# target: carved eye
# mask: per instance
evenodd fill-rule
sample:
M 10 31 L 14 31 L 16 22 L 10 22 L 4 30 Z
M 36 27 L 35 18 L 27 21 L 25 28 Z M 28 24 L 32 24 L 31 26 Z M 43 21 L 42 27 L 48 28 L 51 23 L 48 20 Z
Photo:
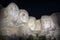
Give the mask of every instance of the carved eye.
M 25 16 L 24 12 L 22 15 L 23 16 Z

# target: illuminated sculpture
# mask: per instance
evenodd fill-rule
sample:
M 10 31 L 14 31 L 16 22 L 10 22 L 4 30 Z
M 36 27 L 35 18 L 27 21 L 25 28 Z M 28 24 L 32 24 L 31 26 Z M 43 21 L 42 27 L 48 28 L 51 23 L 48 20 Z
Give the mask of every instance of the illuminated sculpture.
M 37 33 L 39 36 L 46 36 L 47 39 L 51 37 L 53 40 L 54 36 L 55 38 L 57 34 L 58 34 L 56 28 L 58 28 L 58 26 L 56 22 L 56 20 L 55 22 L 53 18 L 55 18 L 53 16 L 55 15 L 51 16 L 53 15 L 49 16 L 45 15 L 47 16 L 42 16 L 40 20 L 39 18 L 38 20 L 34 17 L 30 16 L 29 18 L 28 12 L 26 10 L 22 9 L 19 10 L 19 9 L 16 4 L 13 3 L 9 4 L 5 9 L 4 7 L 2 11 L 3 15 L 3 16 L 0 17 L 1 18 L 3 19 L 0 19 L 1 29 L 0 29 L 2 34 L 0 35 L 7 36 L 13 36 L 11 35 L 15 36 L 13 35 L 20 36 L 26 36 L 27 34 L 27 36 L 31 35 L 36 36 Z

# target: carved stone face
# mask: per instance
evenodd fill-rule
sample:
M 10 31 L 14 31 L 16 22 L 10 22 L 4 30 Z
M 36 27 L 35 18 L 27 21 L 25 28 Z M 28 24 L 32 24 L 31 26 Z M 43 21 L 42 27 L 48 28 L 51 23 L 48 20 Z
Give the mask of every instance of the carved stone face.
M 29 16 L 27 11 L 23 9 L 20 9 L 20 13 L 19 17 L 21 22 L 28 22 Z
M 43 29 L 48 30 L 49 29 L 50 30 L 54 28 L 54 23 L 50 16 L 42 16 L 41 19 L 41 24 L 43 28 Z
M 50 16 L 42 16 L 41 19 L 41 23 L 43 28 L 46 29 L 50 28 L 51 27 L 50 23 L 51 24 L 49 17 Z
M 2 20 L 2 25 L 1 29 L 2 31 L 2 35 L 8 35 L 17 34 L 18 32 L 18 26 L 15 25 L 15 24 L 17 21 L 18 16 L 19 12 L 19 10 L 16 4 L 12 3 L 10 4 L 5 8 L 4 9 L 3 13 L 4 17 Z M 2 17 L 3 17 L 3 16 L 2 15 Z
M 5 18 L 6 18 L 11 21 L 15 23 L 17 20 L 19 12 L 19 9 L 17 5 L 13 3 L 10 3 L 4 10 L 4 14 Z
M 30 30 L 34 31 L 35 29 L 35 24 L 36 18 L 34 17 L 30 17 L 28 23 L 28 27 L 29 25 Z
M 9 4 L 6 8 L 7 12 L 10 16 L 11 17 L 12 16 L 16 18 L 17 16 L 18 18 L 19 9 L 17 5 L 13 3 Z

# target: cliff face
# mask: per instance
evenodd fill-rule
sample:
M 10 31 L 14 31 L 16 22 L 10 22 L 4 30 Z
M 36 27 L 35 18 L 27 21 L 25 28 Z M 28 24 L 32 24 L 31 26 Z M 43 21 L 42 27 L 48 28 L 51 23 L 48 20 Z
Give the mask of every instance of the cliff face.
M 3 9 L 0 13 L 0 30 L 1 34 L 0 35 L 5 36 L 11 36 L 12 37 L 21 36 L 19 37 L 24 36 L 26 38 L 28 38 L 29 35 L 31 35 L 35 37 L 36 37 L 36 34 L 38 34 L 38 36 L 44 36 L 48 39 L 47 40 L 51 37 L 52 40 L 55 36 L 57 39 L 57 37 L 59 33 L 58 27 L 60 30 L 58 22 L 60 23 L 60 21 L 55 19 L 59 18 L 60 17 L 55 15 L 57 14 L 53 14 L 49 16 L 47 15 L 43 15 L 40 20 L 39 18 L 38 20 L 34 17 L 33 16 L 29 16 L 28 12 L 27 11 L 23 9 L 19 9 L 17 5 L 13 3 L 10 4 L 5 8 L 3 8 Z

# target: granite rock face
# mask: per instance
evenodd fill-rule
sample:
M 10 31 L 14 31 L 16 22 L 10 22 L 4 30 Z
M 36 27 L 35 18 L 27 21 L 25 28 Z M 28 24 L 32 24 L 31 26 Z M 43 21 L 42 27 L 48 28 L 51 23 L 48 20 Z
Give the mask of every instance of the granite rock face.
M 47 16 L 42 16 L 41 19 L 42 28 L 40 36 L 41 35 L 45 35 L 47 39 L 48 40 L 48 38 L 52 37 L 53 38 L 54 37 L 55 27 L 56 29 L 55 24 L 52 19 L 51 16 L 49 16 L 45 15 Z
M 1 13 L 2 16 L 0 16 L 0 22 L 1 26 L 0 24 L 1 30 L 0 28 L 1 34 L 0 35 L 7 36 L 13 36 L 11 35 L 15 36 L 13 35 L 18 36 L 27 36 L 28 37 L 30 35 L 36 36 L 37 33 L 39 36 L 46 36 L 47 39 L 51 37 L 52 39 L 57 36 L 58 32 L 57 33 L 58 29 L 58 26 L 57 21 L 53 20 L 56 18 L 54 15 L 49 16 L 47 15 L 42 16 L 41 19 L 36 19 L 35 17 L 31 16 L 30 17 L 27 11 L 23 9 L 19 9 L 17 5 L 13 3 L 10 3 L 5 9 L 4 7 Z
M 15 5 L 17 4 L 12 3 L 10 4 L 5 8 L 4 8 L 2 12 L 3 14 L 1 21 L 1 25 L 3 25 L 1 27 L 2 35 L 6 36 L 7 34 L 9 36 L 13 34 L 17 34 L 18 33 L 17 29 L 18 31 L 18 26 L 15 25 L 16 20 L 17 21 L 19 10 L 17 6 Z

